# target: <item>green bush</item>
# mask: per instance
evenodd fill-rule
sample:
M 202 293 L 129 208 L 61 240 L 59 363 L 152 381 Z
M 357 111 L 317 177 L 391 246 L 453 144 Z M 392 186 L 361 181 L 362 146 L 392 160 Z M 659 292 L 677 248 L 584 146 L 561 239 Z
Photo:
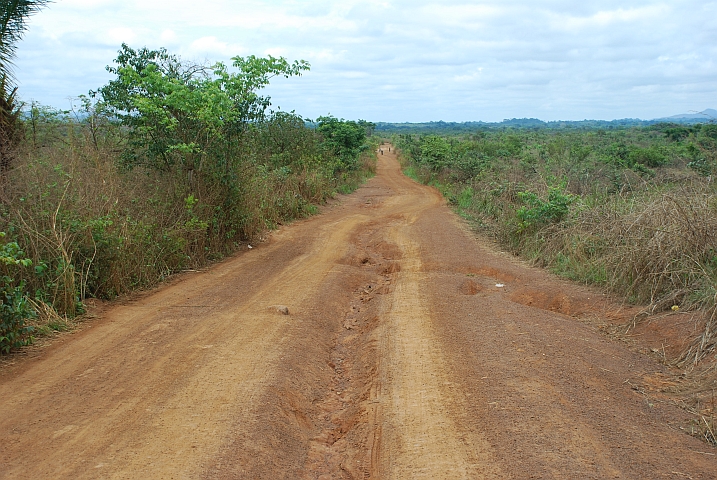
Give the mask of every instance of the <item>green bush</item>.
M 22 270 L 31 267 L 32 261 L 27 258 L 16 242 L 8 242 L 0 245 L 0 268 L 3 273 L 0 277 L 0 353 L 8 353 L 11 349 L 23 346 L 32 342 L 33 327 L 25 324 L 26 320 L 35 316 L 35 312 L 28 301 L 24 280 L 17 280 L 17 276 L 23 274 Z M 0 232 L 0 241 L 6 236 L 5 232 Z
M 628 161 L 628 165 L 632 166 L 637 165 L 641 165 L 652 168 L 658 167 L 668 163 L 667 157 L 661 149 L 655 146 L 646 148 L 636 147 L 631 148 L 627 156 Z
M 420 161 L 433 170 L 439 170 L 449 165 L 449 161 L 451 156 L 451 145 L 445 138 L 434 135 L 430 135 L 425 137 L 421 138 L 420 150 L 421 154 Z
M 566 218 L 569 212 L 570 206 L 576 199 L 576 197 L 564 191 L 565 187 L 563 184 L 561 187 L 549 187 L 547 200 L 540 199 L 538 195 L 533 192 L 528 191 L 524 192 L 519 192 L 518 196 L 524 205 L 516 210 L 516 215 L 519 221 L 519 229 L 524 230 L 543 225 L 560 222 Z
M 690 143 L 685 147 L 691 161 L 686 165 L 696 171 L 699 175 L 706 177 L 711 175 L 714 169 L 714 165 L 705 155 L 702 150 L 693 143 Z
M 317 118 L 317 130 L 323 137 L 325 146 L 329 151 L 338 160 L 335 167 L 336 172 L 345 171 L 353 171 L 360 169 L 359 156 L 366 146 L 366 139 L 371 133 L 375 126 L 374 124 L 363 120 L 355 121 L 349 121 L 329 116 L 326 116 Z

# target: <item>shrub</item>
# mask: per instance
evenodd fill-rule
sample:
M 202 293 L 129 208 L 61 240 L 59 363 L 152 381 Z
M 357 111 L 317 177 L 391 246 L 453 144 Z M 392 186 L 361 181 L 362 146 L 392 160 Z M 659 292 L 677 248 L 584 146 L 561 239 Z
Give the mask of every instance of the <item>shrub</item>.
M 520 222 L 519 226 L 520 230 L 525 230 L 539 226 L 560 222 L 566 218 L 569 212 L 570 205 L 576 200 L 576 197 L 564 191 L 566 185 L 562 185 L 558 187 L 550 187 L 548 191 L 548 196 L 547 200 L 543 200 L 535 193 L 528 191 L 518 193 L 519 198 L 525 204 L 517 210 L 516 215 Z
M 35 312 L 28 301 L 24 280 L 17 280 L 17 276 L 22 274 L 22 270 L 29 268 L 33 262 L 27 258 L 16 242 L 8 242 L 0 245 L 0 269 L 2 273 L 0 277 L 0 353 L 8 353 L 11 349 L 29 344 L 32 340 L 33 327 L 25 324 L 26 320 L 35 316 Z M 6 236 L 5 232 L 0 232 L 0 240 Z
M 363 120 L 355 121 L 349 121 L 341 119 L 337 119 L 331 116 L 324 116 L 317 119 L 317 130 L 323 137 L 326 148 L 337 158 L 336 171 L 352 171 L 360 168 L 359 160 L 359 156 L 365 146 L 367 137 L 373 130 L 374 124 Z

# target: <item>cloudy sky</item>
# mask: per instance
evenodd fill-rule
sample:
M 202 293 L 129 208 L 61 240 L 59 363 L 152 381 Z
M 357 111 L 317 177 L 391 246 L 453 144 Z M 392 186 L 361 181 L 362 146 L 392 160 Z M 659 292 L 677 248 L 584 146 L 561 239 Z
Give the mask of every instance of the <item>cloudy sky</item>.
M 582 0 L 340 0 L 57 0 L 31 19 L 26 37 L 18 46 L 16 69 L 22 98 L 65 109 L 72 98 L 105 84 L 110 78 L 104 67 L 112 62 L 122 41 L 133 47 L 166 47 L 186 60 L 230 62 L 232 55 L 271 55 L 310 61 L 312 69 L 301 78 L 276 79 L 268 89 L 275 105 L 311 118 L 330 113 L 341 118 L 377 121 L 499 121 L 506 118 L 536 117 L 545 120 L 609 119 L 635 117 L 647 119 L 717 107 L 717 1 L 695 0 Z

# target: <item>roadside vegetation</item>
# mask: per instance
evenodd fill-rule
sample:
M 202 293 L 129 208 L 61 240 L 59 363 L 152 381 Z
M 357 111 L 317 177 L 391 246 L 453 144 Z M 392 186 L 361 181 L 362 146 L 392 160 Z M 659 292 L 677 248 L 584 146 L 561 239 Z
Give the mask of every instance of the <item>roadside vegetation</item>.
M 74 110 L 60 111 L 38 105 L 14 106 L 13 146 L 3 158 L 9 162 L 3 176 L 0 207 L 0 251 L 1 299 L 0 352 L 30 343 L 36 335 L 66 329 L 88 298 L 108 299 L 157 284 L 174 273 L 198 268 L 230 254 L 278 225 L 316 212 L 318 206 L 337 192 L 350 192 L 375 171 L 374 147 L 370 146 L 373 123 L 322 117 L 313 123 L 296 114 L 272 109 L 269 98 L 259 94 L 272 78 L 298 76 L 310 67 L 303 60 L 291 63 L 282 58 L 234 57 L 231 64 L 198 65 L 186 63 L 165 50 L 133 49 L 123 44 L 115 63 L 107 69 L 116 78 L 96 91 L 79 98 Z
M 602 129 L 485 129 L 466 134 L 396 135 L 393 140 L 400 152 L 408 175 L 440 189 L 452 205 L 482 233 L 495 239 L 507 250 L 570 279 L 603 287 L 624 297 L 627 301 L 649 305 L 635 321 L 659 313 L 694 311 L 700 332 L 674 362 L 681 367 L 692 367 L 717 351 L 717 190 L 714 179 L 717 169 L 717 126 L 713 123 L 691 125 L 660 124 L 644 127 Z

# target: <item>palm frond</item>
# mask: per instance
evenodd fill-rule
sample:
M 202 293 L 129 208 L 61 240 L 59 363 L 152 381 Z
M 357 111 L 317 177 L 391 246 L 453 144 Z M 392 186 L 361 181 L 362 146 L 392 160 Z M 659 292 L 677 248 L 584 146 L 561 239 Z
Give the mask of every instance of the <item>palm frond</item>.
M 18 139 L 18 132 L 17 125 L 20 109 L 16 99 L 17 87 L 12 88 L 8 88 L 8 80 L 7 75 L 0 76 L 0 201 L 2 201 L 6 176 L 11 167 L 13 160 L 13 148 Z
M 16 96 L 17 92 L 17 87 L 10 87 L 7 75 L 2 75 L 0 78 L 0 124 L 4 123 L 10 116 L 16 116 L 18 108 Z
M 17 44 L 22 38 L 27 28 L 27 18 L 32 15 L 38 12 L 52 0 L 2 0 L 0 3 L 0 76 L 7 77 L 8 80 L 13 80 L 12 69 L 13 60 L 15 59 Z

